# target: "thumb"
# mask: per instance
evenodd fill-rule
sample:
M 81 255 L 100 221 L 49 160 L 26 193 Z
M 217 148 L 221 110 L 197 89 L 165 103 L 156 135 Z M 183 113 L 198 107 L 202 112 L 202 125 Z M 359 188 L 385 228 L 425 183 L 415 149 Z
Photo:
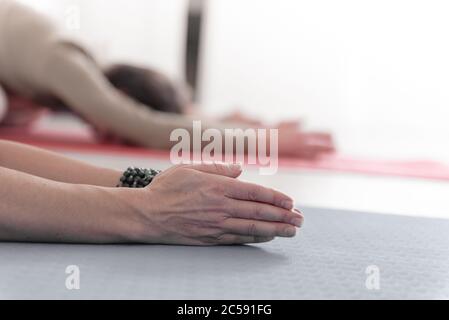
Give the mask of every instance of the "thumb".
M 241 175 L 242 171 L 242 164 L 224 163 L 219 163 L 216 162 L 212 163 L 205 163 L 188 165 L 185 167 L 206 173 L 213 174 L 230 177 L 232 178 L 236 178 Z

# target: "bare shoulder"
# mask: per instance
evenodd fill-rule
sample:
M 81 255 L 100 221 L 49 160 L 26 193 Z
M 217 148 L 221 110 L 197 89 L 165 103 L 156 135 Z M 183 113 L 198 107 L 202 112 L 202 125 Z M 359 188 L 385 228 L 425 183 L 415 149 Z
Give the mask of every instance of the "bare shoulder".
M 21 35 L 31 34 L 33 36 L 54 32 L 55 26 L 53 21 L 49 17 L 33 8 L 19 2 L 20 1 L 6 0 L 0 0 L 0 12 L 3 11 L 4 19 L 4 25 L 5 31 L 17 33 Z

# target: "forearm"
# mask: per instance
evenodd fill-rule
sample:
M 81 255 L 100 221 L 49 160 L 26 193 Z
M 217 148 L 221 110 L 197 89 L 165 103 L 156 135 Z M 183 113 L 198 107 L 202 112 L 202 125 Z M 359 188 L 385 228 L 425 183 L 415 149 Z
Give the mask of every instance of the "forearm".
M 93 166 L 86 163 L 68 158 L 58 154 L 18 143 L 0 140 L 0 166 L 48 179 L 56 181 L 77 184 L 84 184 L 108 187 L 114 187 L 118 183 L 121 173 L 121 171 Z
M 109 243 L 135 241 L 139 233 L 139 212 L 131 204 L 130 198 L 135 197 L 139 190 L 99 187 L 95 186 L 67 184 L 44 179 L 16 171 L 0 167 L 0 199 L 0 241 L 29 241 Z

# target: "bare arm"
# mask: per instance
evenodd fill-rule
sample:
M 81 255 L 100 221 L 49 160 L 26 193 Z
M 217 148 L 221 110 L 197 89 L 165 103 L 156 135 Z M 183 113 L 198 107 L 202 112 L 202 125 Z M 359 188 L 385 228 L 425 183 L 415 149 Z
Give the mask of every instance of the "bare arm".
M 62 242 L 87 242 L 100 243 L 133 241 L 132 236 L 138 234 L 132 229 L 136 224 L 133 215 L 137 212 L 124 200 L 129 189 L 107 188 L 92 186 L 67 184 L 44 179 L 24 173 L 0 167 L 0 199 L 0 241 L 29 241 Z
M 84 184 L 108 187 L 114 187 L 118 182 L 122 172 L 117 170 L 99 167 L 65 157 L 58 154 L 26 145 L 2 140 L 0 140 L 0 167 L 3 167 L 23 172 L 51 180 L 75 184 Z
M 51 91 L 60 98 L 69 106 L 99 128 L 108 131 L 128 140 L 143 146 L 162 149 L 168 149 L 177 142 L 170 142 L 170 134 L 174 129 L 182 128 L 192 132 L 192 121 L 200 119 L 183 115 L 158 112 L 136 102 L 113 87 L 104 76 L 98 66 L 81 52 L 70 47 L 60 44 L 56 44 L 54 49 L 48 55 L 48 62 L 46 66 L 46 75 Z M 216 122 L 202 119 L 202 129 L 213 128 L 221 130 L 236 127 L 246 127 L 246 125 Z

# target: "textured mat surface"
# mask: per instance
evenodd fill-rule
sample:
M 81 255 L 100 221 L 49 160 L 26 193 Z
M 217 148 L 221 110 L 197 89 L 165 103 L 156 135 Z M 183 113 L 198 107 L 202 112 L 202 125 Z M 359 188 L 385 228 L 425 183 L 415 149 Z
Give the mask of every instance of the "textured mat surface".
M 380 215 L 322 209 L 302 208 L 306 216 L 306 223 L 296 239 L 277 239 L 271 243 L 255 246 L 213 247 L 194 247 L 126 245 L 113 246 L 25 244 L 0 243 L 0 299 L 23 298 L 27 299 L 42 298 L 94 299 L 98 298 L 201 299 L 306 299 L 310 298 L 329 299 L 382 299 L 449 298 L 449 220 Z M 80 269 L 80 290 L 66 290 L 65 283 L 67 275 L 65 271 L 68 265 L 77 265 Z M 365 272 L 370 265 L 379 269 L 379 290 L 368 289 L 366 285 L 367 277 L 373 278 Z

